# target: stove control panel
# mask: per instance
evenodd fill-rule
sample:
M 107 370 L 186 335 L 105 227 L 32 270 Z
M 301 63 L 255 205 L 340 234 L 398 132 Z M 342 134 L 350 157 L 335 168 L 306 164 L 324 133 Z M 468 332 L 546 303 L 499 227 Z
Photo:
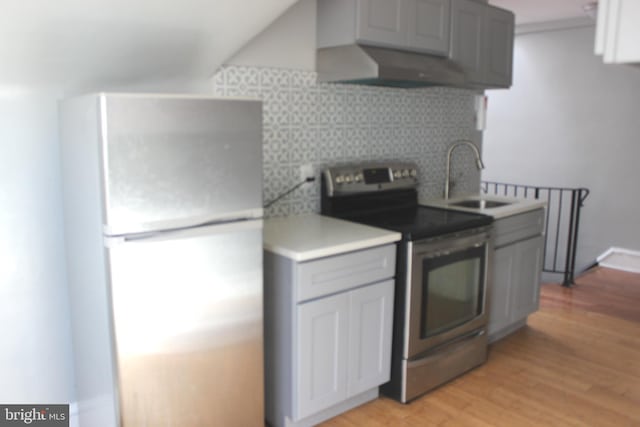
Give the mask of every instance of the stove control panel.
M 417 174 L 417 168 L 415 164 L 408 162 L 391 162 L 389 163 L 369 163 L 328 168 L 323 173 L 323 190 L 327 196 L 331 197 L 335 195 L 366 193 L 396 189 L 403 189 L 414 188 L 418 185 Z

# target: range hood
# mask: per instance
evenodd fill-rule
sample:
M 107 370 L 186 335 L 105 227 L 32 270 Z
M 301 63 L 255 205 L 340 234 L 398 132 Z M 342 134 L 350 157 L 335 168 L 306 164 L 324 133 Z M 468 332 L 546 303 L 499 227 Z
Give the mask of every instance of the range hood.
M 408 88 L 431 86 L 447 86 L 464 87 L 468 85 L 467 79 L 461 66 L 447 58 L 413 52 L 354 44 L 341 46 L 321 48 L 317 50 L 317 64 L 318 80 L 322 82 L 334 82 Z

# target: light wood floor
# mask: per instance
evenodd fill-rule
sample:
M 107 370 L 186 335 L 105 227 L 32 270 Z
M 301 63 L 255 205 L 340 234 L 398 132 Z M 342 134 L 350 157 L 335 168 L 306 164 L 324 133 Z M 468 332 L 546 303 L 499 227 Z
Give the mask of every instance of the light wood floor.
M 542 286 L 540 311 L 530 316 L 526 327 L 490 347 L 487 363 L 407 405 L 402 405 L 390 399 L 381 398 L 326 422 L 322 427 L 387 426 L 599 426 L 640 426 L 640 275 L 602 268 L 596 268 L 577 279 L 575 288 L 567 289 L 551 283 Z

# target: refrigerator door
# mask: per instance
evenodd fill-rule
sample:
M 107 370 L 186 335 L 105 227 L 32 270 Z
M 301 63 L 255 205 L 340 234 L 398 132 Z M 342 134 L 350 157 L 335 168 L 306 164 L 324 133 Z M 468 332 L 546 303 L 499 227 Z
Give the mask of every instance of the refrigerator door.
M 114 243 L 107 239 L 120 406 L 121 426 L 259 426 L 264 424 L 263 384 L 262 221 L 258 220 L 161 233 L 153 237 Z
M 262 109 L 260 101 L 153 95 L 104 94 L 99 97 L 100 108 L 105 235 L 118 235 L 191 226 L 219 220 L 259 217 L 262 211 Z

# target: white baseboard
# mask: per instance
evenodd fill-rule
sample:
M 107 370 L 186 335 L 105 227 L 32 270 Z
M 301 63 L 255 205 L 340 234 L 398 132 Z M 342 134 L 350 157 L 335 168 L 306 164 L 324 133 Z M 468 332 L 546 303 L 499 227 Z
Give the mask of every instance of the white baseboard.
M 635 273 L 640 273 L 640 251 L 633 250 L 615 247 L 611 247 L 596 259 L 599 265 L 605 267 Z
M 69 417 L 70 424 L 69 422 L 69 427 L 79 427 L 78 410 L 78 403 L 76 402 L 71 402 L 69 406 Z
M 112 394 L 107 393 L 96 397 L 96 396 L 87 399 L 82 399 L 70 404 L 70 427 L 115 427 L 118 425 L 114 403 Z

